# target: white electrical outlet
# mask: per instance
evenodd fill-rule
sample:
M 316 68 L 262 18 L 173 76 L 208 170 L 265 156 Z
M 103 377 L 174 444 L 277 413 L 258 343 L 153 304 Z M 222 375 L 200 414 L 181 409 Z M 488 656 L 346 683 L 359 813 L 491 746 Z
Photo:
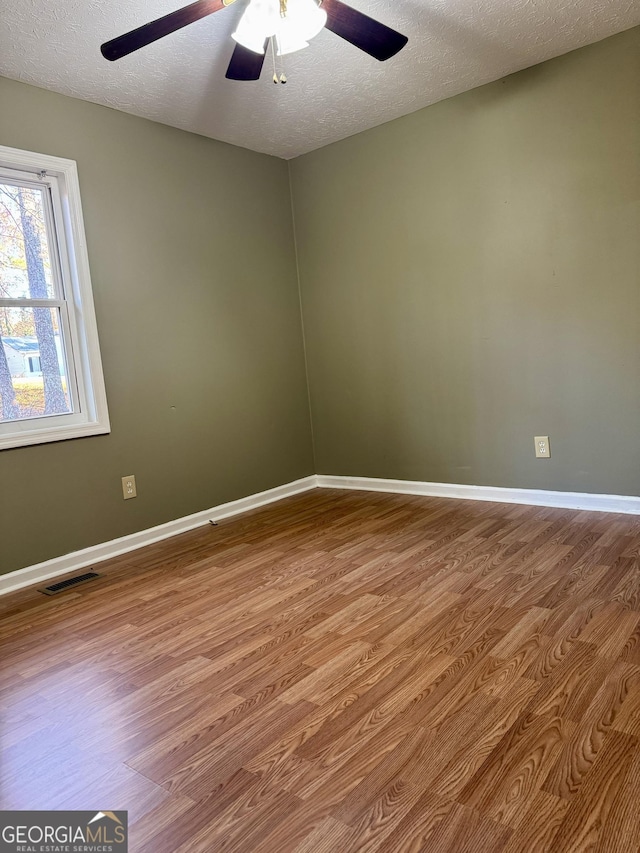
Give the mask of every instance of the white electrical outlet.
M 128 476 L 122 477 L 122 484 L 123 496 L 125 500 L 137 497 L 136 483 L 134 474 Z
M 535 454 L 536 458 L 550 458 L 550 451 L 549 436 L 534 436 L 535 448 Z

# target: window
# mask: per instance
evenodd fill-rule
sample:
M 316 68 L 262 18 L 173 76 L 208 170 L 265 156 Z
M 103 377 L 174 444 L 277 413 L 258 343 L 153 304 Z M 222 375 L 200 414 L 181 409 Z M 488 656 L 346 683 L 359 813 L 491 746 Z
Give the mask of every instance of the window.
M 76 166 L 74 161 L 0 147 L 0 449 L 110 432 L 89 272 Z

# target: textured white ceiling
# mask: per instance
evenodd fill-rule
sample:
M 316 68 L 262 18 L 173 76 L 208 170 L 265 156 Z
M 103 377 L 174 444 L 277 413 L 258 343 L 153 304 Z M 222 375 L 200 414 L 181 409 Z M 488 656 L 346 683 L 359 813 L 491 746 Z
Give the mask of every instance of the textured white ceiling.
M 0 74 L 279 157 L 291 158 L 534 64 L 640 24 L 639 0 L 349 0 L 351 5 L 409 36 L 407 48 L 386 63 L 379 63 L 325 29 L 305 50 L 284 58 L 288 85 L 273 85 L 270 56 L 259 82 L 228 81 L 223 76 L 234 45 L 230 36 L 247 0 L 239 2 L 113 64 L 104 60 L 99 51 L 100 43 L 186 4 L 183 0 L 0 0 Z

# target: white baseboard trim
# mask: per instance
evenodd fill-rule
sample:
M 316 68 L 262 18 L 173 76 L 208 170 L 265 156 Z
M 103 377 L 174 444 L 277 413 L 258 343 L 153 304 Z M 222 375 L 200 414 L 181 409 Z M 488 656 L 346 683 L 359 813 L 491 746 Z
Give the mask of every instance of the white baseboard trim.
M 429 496 L 564 508 L 583 510 L 632 514 L 640 514 L 640 497 L 597 494 L 483 486 L 346 476 L 317 475 L 317 483 L 319 487 Z
M 347 476 L 312 475 L 284 485 L 175 520 L 0 576 L 0 595 L 33 585 L 70 572 L 78 570 L 190 530 L 207 523 L 234 516 L 318 487 L 428 496 L 597 511 L 631 514 L 640 514 L 640 497 L 510 488 Z
M 317 478 L 313 475 L 259 493 L 147 529 L 5 574 L 0 576 L 0 595 L 42 582 L 57 576 L 81 569 L 204 525 L 211 520 L 217 521 L 249 511 L 279 500 L 313 489 L 317 486 Z

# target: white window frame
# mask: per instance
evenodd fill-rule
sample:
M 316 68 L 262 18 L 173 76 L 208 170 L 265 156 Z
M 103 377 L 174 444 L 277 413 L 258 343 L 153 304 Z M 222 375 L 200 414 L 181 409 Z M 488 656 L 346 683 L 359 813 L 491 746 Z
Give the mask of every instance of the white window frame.
M 0 298 L 0 306 L 16 306 L 22 303 L 31 307 L 47 307 L 59 309 L 66 355 L 66 376 L 73 412 L 68 414 L 43 416 L 0 423 L 0 450 L 10 448 L 109 433 L 110 427 L 89 266 L 76 161 L 0 146 L 0 181 L 3 177 L 50 188 L 53 217 L 48 238 L 55 241 L 59 263 L 59 292 L 54 299 L 38 300 L 29 299 L 19 300 Z

